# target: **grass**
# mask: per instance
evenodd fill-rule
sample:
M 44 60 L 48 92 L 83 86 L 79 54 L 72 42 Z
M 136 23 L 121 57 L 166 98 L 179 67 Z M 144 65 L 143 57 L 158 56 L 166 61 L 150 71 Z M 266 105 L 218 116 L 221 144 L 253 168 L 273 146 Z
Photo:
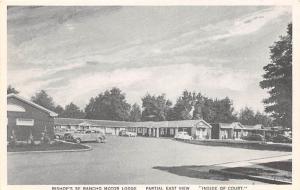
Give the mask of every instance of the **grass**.
M 227 168 L 221 170 L 237 173 L 244 175 L 251 176 L 260 176 L 269 179 L 282 181 L 291 182 L 292 178 L 292 162 L 291 160 L 287 160 L 285 161 L 279 161 L 263 163 L 255 165 L 253 165 L 245 167 L 239 167 Z
M 168 172 L 176 175 L 188 177 L 192 178 L 205 179 L 215 180 L 224 181 L 228 181 L 229 179 L 227 176 L 216 174 L 209 173 L 209 171 L 206 166 L 196 166 L 190 165 L 192 166 L 170 166 L 172 167 L 157 166 L 152 168 L 155 169 Z
M 54 143 L 48 144 L 38 144 L 34 145 L 28 144 L 20 144 L 12 146 L 8 145 L 7 148 L 7 152 L 19 152 L 36 151 L 47 151 L 64 150 L 68 150 L 87 149 L 87 147 L 83 145 L 79 144 L 75 144 L 67 143 L 59 141 L 55 141 Z
M 287 171 L 290 171 L 291 173 L 292 169 L 292 161 L 290 160 L 286 160 L 288 161 L 279 161 L 264 163 L 258 164 L 260 165 L 275 169 Z

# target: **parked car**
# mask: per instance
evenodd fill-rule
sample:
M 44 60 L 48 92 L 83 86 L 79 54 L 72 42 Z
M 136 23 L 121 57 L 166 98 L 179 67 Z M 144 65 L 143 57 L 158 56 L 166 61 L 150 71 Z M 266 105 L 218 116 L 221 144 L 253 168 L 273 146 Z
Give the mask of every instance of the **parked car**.
M 182 132 L 178 132 L 175 136 L 174 138 L 176 139 L 185 140 L 192 140 L 193 139 L 192 136 L 191 136 L 186 132 L 180 131 Z
M 278 135 L 272 138 L 272 142 L 277 143 L 292 143 L 292 138 L 289 137 L 281 134 Z
M 126 130 L 122 130 L 119 132 L 119 136 L 133 137 L 136 137 L 137 135 L 137 133 L 128 131 Z
M 76 143 L 87 142 L 94 141 L 104 143 L 106 138 L 105 139 L 105 135 L 102 132 L 94 130 L 79 130 L 72 133 L 66 134 L 65 136 L 66 140 L 76 142 Z
M 254 141 L 265 141 L 265 137 L 263 135 L 257 134 L 252 134 L 254 135 L 250 135 L 242 137 L 243 140 Z
M 71 133 L 75 131 L 67 130 L 61 130 L 59 131 L 55 131 L 55 138 L 58 139 L 64 139 L 65 134 Z

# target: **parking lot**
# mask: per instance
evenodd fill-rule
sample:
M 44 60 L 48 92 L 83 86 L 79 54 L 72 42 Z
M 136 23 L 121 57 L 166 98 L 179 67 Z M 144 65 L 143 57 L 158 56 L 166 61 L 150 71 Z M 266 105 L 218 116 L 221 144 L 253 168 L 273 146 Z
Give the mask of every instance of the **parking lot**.
M 217 183 L 252 184 L 257 182 L 236 179 L 227 181 L 194 178 L 178 175 L 155 169 L 152 167 L 191 166 L 189 165 L 206 166 L 216 164 L 274 156 L 286 155 L 286 152 L 252 150 L 239 148 L 223 147 L 206 146 L 183 143 L 170 139 L 138 137 L 118 137 L 112 136 L 107 138 L 107 143 L 86 143 L 94 149 L 90 151 L 79 152 L 41 153 L 8 154 L 8 184 L 37 184 L 41 185 L 62 184 L 208 184 Z

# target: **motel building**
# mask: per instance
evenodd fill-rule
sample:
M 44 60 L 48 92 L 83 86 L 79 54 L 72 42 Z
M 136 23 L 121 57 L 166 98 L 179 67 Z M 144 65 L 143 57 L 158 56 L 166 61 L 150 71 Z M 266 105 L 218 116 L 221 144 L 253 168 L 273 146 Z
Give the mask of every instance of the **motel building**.
M 255 125 L 244 125 L 243 134 L 245 136 L 254 135 L 258 135 L 256 134 L 264 136 L 266 135 L 267 128 L 266 130 L 263 126 L 264 125 L 259 124 Z M 275 132 L 278 133 L 278 131 Z
M 241 123 L 237 122 L 232 122 L 234 123 L 213 123 L 211 124 L 212 128 L 212 139 L 240 139 L 245 135 L 244 132 L 244 128 L 245 128 Z
M 8 94 L 7 97 L 7 138 L 15 137 L 17 141 L 27 141 L 31 138 L 38 141 L 41 139 L 43 133 L 46 133 L 50 138 L 54 138 L 54 118 L 57 114 L 37 104 L 18 95 L 14 94 Z
M 136 132 L 138 136 L 153 137 L 174 137 L 178 132 L 182 131 L 186 131 L 190 135 L 196 139 L 211 139 L 211 130 L 212 126 L 203 120 L 193 120 L 171 121 L 165 121 L 155 122 L 151 121 L 141 122 L 112 121 L 108 120 L 96 120 L 84 119 L 62 118 L 55 118 L 55 129 L 57 132 L 66 130 L 71 131 L 86 129 L 93 130 L 97 130 L 102 132 L 108 135 L 119 135 L 119 131 L 126 130 L 132 132 Z

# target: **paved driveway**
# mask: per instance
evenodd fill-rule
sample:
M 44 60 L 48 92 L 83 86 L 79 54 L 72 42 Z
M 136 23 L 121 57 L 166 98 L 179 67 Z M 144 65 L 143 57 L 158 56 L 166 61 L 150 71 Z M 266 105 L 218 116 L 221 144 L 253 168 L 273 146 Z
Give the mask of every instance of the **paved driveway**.
M 94 150 L 83 152 L 41 153 L 15 154 L 8 154 L 8 184 L 37 184 L 41 185 L 62 184 L 205 184 L 220 183 L 225 184 L 238 183 L 249 184 L 258 183 L 246 180 L 235 180 L 223 181 L 208 179 L 199 179 L 176 175 L 152 168 L 156 166 L 183 166 L 194 165 L 205 166 L 215 164 L 268 157 L 273 156 L 286 155 L 286 152 L 252 150 L 236 148 L 205 146 L 188 144 L 168 139 L 163 139 L 139 137 L 134 138 L 120 137 L 109 137 L 108 142 L 104 144 L 99 143 L 88 143 Z

